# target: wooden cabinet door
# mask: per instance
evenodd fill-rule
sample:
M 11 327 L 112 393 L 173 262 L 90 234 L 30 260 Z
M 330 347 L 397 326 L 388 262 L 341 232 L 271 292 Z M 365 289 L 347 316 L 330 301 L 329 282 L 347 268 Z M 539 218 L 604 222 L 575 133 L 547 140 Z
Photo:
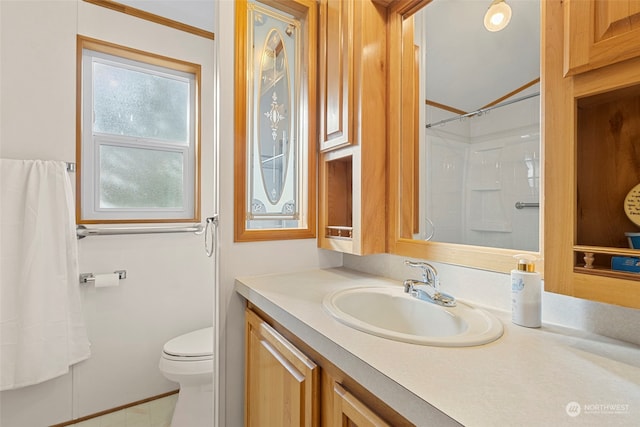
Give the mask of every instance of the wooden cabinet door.
M 310 427 L 319 425 L 319 369 L 317 365 L 286 340 L 251 310 L 246 310 L 245 426 L 268 427 L 302 426 Z
M 575 74 L 601 67 L 632 58 L 640 55 L 640 0 L 566 0 L 564 6 L 565 25 L 564 32 L 564 71 L 566 75 Z
M 334 383 L 333 396 L 333 427 L 390 427 L 390 425 L 383 420 L 354 396 L 341 387 L 338 383 Z
M 319 95 L 320 115 L 319 125 L 320 135 L 320 149 L 324 151 L 354 143 L 353 134 L 353 64 L 353 45 L 352 34 L 354 1 L 320 0 L 319 9 L 319 83 L 320 91 Z

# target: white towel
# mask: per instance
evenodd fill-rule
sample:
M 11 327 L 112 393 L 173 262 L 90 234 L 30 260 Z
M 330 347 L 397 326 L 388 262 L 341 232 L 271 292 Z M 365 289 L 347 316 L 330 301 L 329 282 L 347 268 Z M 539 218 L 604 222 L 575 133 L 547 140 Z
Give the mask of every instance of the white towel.
M 77 240 L 75 232 L 74 201 L 70 179 L 64 162 L 52 161 L 0 159 L 0 330 L 0 390 L 12 389 L 42 382 L 67 373 L 71 365 L 90 357 L 90 350 L 82 313 L 79 289 Z

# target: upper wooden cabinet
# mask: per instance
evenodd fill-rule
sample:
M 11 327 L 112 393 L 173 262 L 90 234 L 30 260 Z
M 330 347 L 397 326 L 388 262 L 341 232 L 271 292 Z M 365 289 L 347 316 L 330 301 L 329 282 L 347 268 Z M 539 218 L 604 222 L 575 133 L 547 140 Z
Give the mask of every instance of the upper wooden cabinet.
M 544 224 L 545 290 L 585 299 L 631 307 L 640 308 L 640 274 L 623 271 L 613 266 L 614 257 L 640 259 L 640 250 L 630 248 L 624 233 L 640 231 L 625 213 L 625 196 L 640 182 L 640 152 L 637 136 L 640 132 L 640 57 L 637 53 L 640 37 L 631 44 L 625 42 L 625 36 L 620 36 L 615 47 L 618 56 L 609 64 L 602 64 L 597 68 L 570 76 L 563 76 L 563 54 L 558 47 L 579 39 L 579 35 L 562 28 L 567 11 L 559 0 L 543 2 L 543 63 L 542 78 L 544 89 L 543 116 L 544 162 Z M 614 11 L 617 3 L 632 4 L 625 1 L 601 1 L 596 3 L 583 1 L 593 7 L 591 11 Z M 581 2 L 571 1 L 574 9 Z M 618 61 L 622 56 L 630 59 Z M 565 18 L 564 25 L 571 25 Z
M 376 125 L 367 119 L 384 119 L 386 34 L 386 9 L 370 0 L 354 1 L 330 0 L 320 0 L 319 5 L 319 136 L 320 151 L 324 151 L 352 144 L 359 144 L 376 135 L 366 129 L 377 130 Z
M 354 63 L 353 56 L 354 48 L 351 33 L 353 28 L 354 10 L 354 1 L 322 0 L 319 7 L 319 28 L 320 32 L 319 49 L 319 85 L 320 119 L 319 142 L 321 150 L 326 150 L 354 143 L 353 134 L 353 67 Z
M 564 71 L 565 75 L 575 74 L 601 67 L 635 57 L 640 55 L 640 0 L 566 0 L 564 7 Z
M 370 0 L 349 1 L 321 0 L 319 6 L 319 89 L 319 147 L 320 151 L 319 176 L 318 245 L 322 248 L 361 255 L 385 252 L 386 151 L 386 75 L 387 71 L 386 60 L 387 37 L 386 30 L 387 11 L 385 7 Z

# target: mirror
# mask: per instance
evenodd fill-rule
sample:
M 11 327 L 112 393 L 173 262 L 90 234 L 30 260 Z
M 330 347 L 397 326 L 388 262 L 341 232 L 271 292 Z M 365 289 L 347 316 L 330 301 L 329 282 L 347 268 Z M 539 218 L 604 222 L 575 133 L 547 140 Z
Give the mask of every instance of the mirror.
M 528 251 L 538 253 L 540 246 L 541 145 L 540 138 L 540 0 L 507 0 L 513 12 L 510 23 L 503 31 L 491 32 L 484 28 L 483 18 L 491 2 L 457 0 L 407 1 L 395 3 L 390 10 L 390 105 L 401 105 L 400 111 L 390 110 L 391 144 L 390 157 L 390 222 L 394 225 L 388 244 L 392 253 L 504 272 L 513 268 L 512 254 Z

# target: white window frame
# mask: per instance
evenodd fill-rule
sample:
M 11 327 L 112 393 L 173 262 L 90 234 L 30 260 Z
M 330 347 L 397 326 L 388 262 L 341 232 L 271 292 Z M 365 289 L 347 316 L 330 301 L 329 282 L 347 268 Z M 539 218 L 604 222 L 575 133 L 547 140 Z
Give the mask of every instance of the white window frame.
M 200 66 L 78 36 L 79 103 L 78 112 L 81 129 L 78 133 L 80 137 L 78 145 L 80 164 L 77 177 L 78 191 L 78 223 L 127 223 L 150 222 L 200 222 L 199 200 L 199 98 Z M 119 67 L 138 70 L 188 83 L 190 95 L 188 142 L 159 140 L 93 132 L 93 65 L 97 62 Z M 99 197 L 100 150 L 101 146 L 111 146 L 179 153 L 183 155 L 183 199 L 182 208 L 100 208 Z

